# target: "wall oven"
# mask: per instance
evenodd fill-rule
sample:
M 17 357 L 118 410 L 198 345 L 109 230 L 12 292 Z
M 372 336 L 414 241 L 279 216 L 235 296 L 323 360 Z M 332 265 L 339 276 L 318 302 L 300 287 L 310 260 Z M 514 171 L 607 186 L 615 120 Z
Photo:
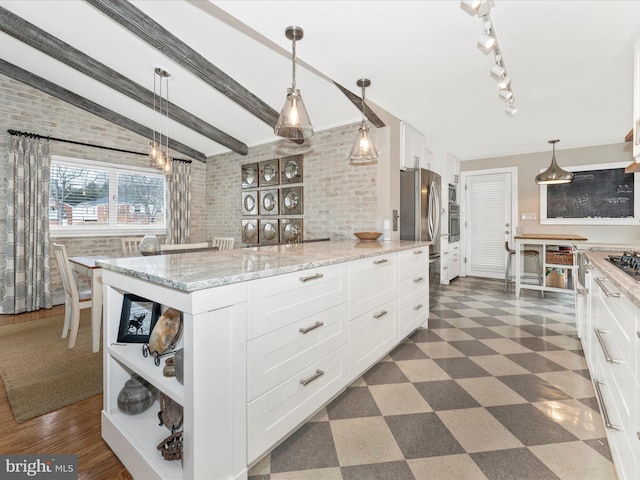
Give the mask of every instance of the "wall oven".
M 459 205 L 455 203 L 449 203 L 449 243 L 456 242 L 460 240 L 460 216 Z

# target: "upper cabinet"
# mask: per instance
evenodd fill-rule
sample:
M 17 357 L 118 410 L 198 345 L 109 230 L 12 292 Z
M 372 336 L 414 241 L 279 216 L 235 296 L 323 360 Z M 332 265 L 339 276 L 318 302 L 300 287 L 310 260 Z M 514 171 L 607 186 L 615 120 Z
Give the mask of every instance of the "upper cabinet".
M 401 121 L 401 169 L 404 170 L 410 168 L 418 168 L 424 166 L 425 150 L 425 136 L 403 121 Z
M 634 113 L 633 122 L 633 155 L 636 162 L 640 163 L 640 37 L 637 38 L 634 47 L 634 100 L 633 115 Z
M 454 156 L 448 153 L 444 153 L 442 154 L 435 154 L 432 169 L 441 175 L 443 187 L 446 184 L 458 184 L 460 175 L 460 160 Z

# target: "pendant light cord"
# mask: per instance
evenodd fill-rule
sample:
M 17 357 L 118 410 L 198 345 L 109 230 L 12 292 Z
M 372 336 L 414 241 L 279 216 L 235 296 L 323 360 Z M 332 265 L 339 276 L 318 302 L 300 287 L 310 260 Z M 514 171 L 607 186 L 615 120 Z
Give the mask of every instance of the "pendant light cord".
M 292 87 L 293 93 L 295 93 L 296 85 L 296 43 L 295 36 L 292 41 Z

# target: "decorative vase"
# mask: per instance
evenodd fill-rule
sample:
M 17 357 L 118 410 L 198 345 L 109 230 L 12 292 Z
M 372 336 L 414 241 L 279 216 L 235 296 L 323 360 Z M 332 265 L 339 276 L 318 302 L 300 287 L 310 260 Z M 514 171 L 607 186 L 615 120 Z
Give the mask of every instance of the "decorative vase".
M 158 237 L 155 235 L 145 235 L 138 248 L 139 253 L 144 256 L 157 255 L 160 253 L 160 243 Z
M 117 399 L 117 403 L 119 410 L 128 415 L 136 415 L 142 413 L 153 405 L 158 396 L 158 391 L 152 386 L 133 373 L 131 379 L 127 380 L 120 392 Z
M 178 349 L 174 357 L 174 362 L 175 374 L 176 378 L 181 385 L 183 385 L 184 377 L 184 349 Z

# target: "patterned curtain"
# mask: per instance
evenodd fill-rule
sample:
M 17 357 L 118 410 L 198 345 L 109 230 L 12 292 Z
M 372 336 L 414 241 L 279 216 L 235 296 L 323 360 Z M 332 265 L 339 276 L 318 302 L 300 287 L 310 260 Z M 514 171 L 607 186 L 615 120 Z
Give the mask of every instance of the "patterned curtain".
M 189 233 L 190 192 L 191 164 L 183 161 L 173 160 L 173 173 L 168 177 L 169 193 L 169 211 L 167 228 L 166 243 L 173 244 L 177 244 L 188 243 Z
M 14 314 L 52 307 L 49 260 L 49 226 L 48 213 L 49 201 L 50 157 L 48 140 L 21 136 L 11 136 L 9 143 L 7 207 L 7 217 L 6 221 L 7 241 L 5 249 L 6 263 L 4 281 L 3 313 Z

